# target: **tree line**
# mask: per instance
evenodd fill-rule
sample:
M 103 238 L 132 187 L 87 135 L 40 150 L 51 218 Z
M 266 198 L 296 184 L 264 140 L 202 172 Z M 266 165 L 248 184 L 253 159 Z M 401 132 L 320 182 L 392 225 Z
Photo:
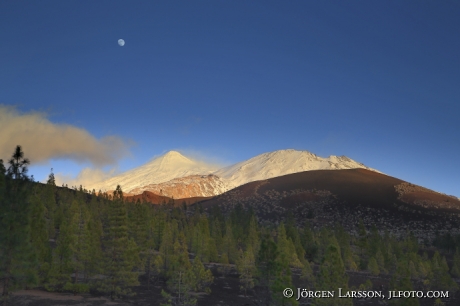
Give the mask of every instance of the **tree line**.
M 52 171 L 46 184 L 35 183 L 27 174 L 27 161 L 19 145 L 8 162 L 8 169 L 0 159 L 0 276 L 3 305 L 7 305 L 10 293 L 17 289 L 38 287 L 50 291 L 64 291 L 76 294 L 94 291 L 104 293 L 112 299 L 133 295 L 141 276 L 146 279 L 148 290 L 152 289 L 152 284 L 161 281 L 165 283 L 162 290 L 162 305 L 196 305 L 196 292 L 210 293 L 215 273 L 227 274 L 231 271 L 238 272 L 242 294 L 251 295 L 263 305 L 297 305 L 297 301 L 282 297 L 283 288 L 296 287 L 326 290 L 349 289 L 349 273 L 355 271 L 366 272 L 370 279 L 355 289 L 372 289 L 371 276 L 391 275 L 389 290 L 412 290 L 416 288 L 457 291 L 458 287 L 453 277 L 460 277 L 460 253 L 457 247 L 451 266 L 437 249 L 431 256 L 423 250 L 418 241 L 409 231 L 404 239 L 398 239 L 386 232 L 382 234 L 374 227 L 368 231 L 361 222 L 358 226 L 356 235 L 352 235 L 339 226 L 314 230 L 308 225 L 299 228 L 291 215 L 283 223 L 263 226 L 259 224 L 253 210 L 237 206 L 228 214 L 224 215 L 217 205 L 206 212 L 198 205 L 194 206 L 153 205 L 144 201 L 126 202 L 120 185 L 111 195 L 101 192 L 62 188 L 57 186 Z M 353 305 L 352 299 L 313 299 L 314 305 Z M 418 299 L 393 300 L 401 305 L 418 305 Z M 213 262 L 219 269 L 213 272 L 208 266 Z M 301 276 L 295 279 L 294 272 Z

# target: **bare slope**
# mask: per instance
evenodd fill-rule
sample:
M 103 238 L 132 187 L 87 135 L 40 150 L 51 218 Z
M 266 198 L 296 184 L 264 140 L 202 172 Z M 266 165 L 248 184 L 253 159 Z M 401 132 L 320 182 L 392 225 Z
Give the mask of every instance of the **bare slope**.
M 318 170 L 301 172 L 264 180 L 247 183 L 209 200 L 200 203 L 206 210 L 217 205 L 226 213 L 236 205 L 241 205 L 246 208 L 251 207 L 261 220 L 280 222 L 290 213 L 301 223 L 308 221 L 315 226 L 333 225 L 336 221 L 347 227 L 353 228 L 362 219 L 368 227 L 375 225 L 381 230 L 385 229 L 403 232 L 408 229 L 415 231 L 419 237 L 431 239 L 435 233 L 434 229 L 453 232 L 460 227 L 460 202 L 457 198 L 439 193 L 386 175 L 365 169 L 347 169 L 334 171 Z
M 341 201 L 353 206 L 364 205 L 364 206 L 390 209 L 399 204 L 407 204 L 429 209 L 438 209 L 455 212 L 460 212 L 460 202 L 457 198 L 445 195 L 404 181 L 390 176 L 365 169 L 347 169 L 338 171 L 327 171 L 323 170 L 309 171 L 276 177 L 270 179 L 252 182 L 241 186 L 205 202 L 207 206 L 225 199 L 241 200 L 272 193 L 285 194 L 283 203 L 289 204 L 291 197 L 295 201 L 302 201 L 303 197 L 310 199 L 312 194 L 317 194 L 317 191 L 325 191 Z M 294 191 L 298 191 L 296 196 L 287 196 Z
M 189 197 L 181 199 L 171 198 L 163 196 L 160 196 L 149 191 L 145 191 L 140 194 L 136 195 L 129 195 L 124 198 L 129 202 L 135 202 L 138 200 L 147 202 L 153 204 L 168 204 L 172 203 L 176 206 L 179 206 L 183 204 L 190 205 L 203 200 L 210 199 L 206 197 Z

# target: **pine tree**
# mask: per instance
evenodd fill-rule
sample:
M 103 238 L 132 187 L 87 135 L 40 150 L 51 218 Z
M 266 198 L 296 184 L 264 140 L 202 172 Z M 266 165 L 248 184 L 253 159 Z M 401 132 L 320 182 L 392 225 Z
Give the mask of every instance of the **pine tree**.
M 27 166 L 30 162 L 24 158 L 24 154 L 20 146 L 17 146 L 9 162 L 9 167 L 6 174 L 2 161 L 0 164 L 0 266 L 0 277 L 3 281 L 3 288 L 2 297 L 4 305 L 6 305 L 10 292 L 15 289 L 35 284 L 37 281 L 35 270 L 37 264 L 35 253 L 32 247 L 30 233 L 30 217 L 31 209 L 29 200 L 30 184 L 27 174 Z
M 87 292 L 90 287 L 86 284 L 79 284 L 78 278 L 82 276 L 84 271 L 88 271 L 88 266 L 92 259 L 91 244 L 91 234 L 88 227 L 90 215 L 88 210 L 84 203 L 79 199 L 73 201 L 69 210 L 70 217 L 69 224 L 70 234 L 72 237 L 73 244 L 71 245 L 72 255 L 72 271 L 74 275 L 74 282 L 71 284 L 66 284 L 66 290 L 70 290 L 75 293 L 80 292 Z
M 381 237 L 379 233 L 375 224 L 373 224 L 367 240 L 368 240 L 368 252 L 369 256 L 375 256 L 381 244 Z
M 193 228 L 192 233 L 192 239 L 191 248 L 192 252 L 196 254 L 200 259 L 201 261 L 205 262 L 209 262 L 211 253 L 211 239 L 208 222 L 206 215 L 202 215 L 198 218 L 197 222 Z
M 102 230 L 102 226 L 100 220 L 95 216 L 88 220 L 87 225 L 87 229 L 85 233 L 85 239 L 88 244 L 88 257 L 86 257 L 87 261 L 85 261 L 83 269 L 83 276 L 87 284 L 90 278 L 95 275 L 102 273 L 102 267 L 101 262 L 103 262 L 103 255 L 101 245 Z
M 359 257 L 360 259 L 359 266 L 361 270 L 365 270 L 367 267 L 369 252 L 369 245 L 367 237 L 367 232 L 363 222 L 361 218 L 359 224 L 358 229 L 358 233 L 359 237 L 358 238 L 357 245 L 359 249 Z
M 297 255 L 294 244 L 290 238 L 287 238 L 284 224 L 282 222 L 278 228 L 277 247 L 278 245 L 279 256 L 285 257 L 283 259 L 283 260 L 287 260 L 288 265 L 294 267 L 298 268 L 302 268 L 302 264 Z
M 252 248 L 253 254 L 257 254 L 259 250 L 260 246 L 260 240 L 257 225 L 257 221 L 254 215 L 252 215 L 250 220 L 247 238 L 246 243 L 246 249 Z
M 36 253 L 38 264 L 38 274 L 39 284 L 46 282 L 51 264 L 52 256 L 48 235 L 48 226 L 46 220 L 46 210 L 40 197 L 40 192 L 37 185 L 33 190 L 33 193 L 30 199 L 31 206 L 31 214 L 33 217 L 30 222 L 31 234 L 31 242 Z
M 348 291 L 348 278 L 345 272 L 345 268 L 340 253 L 340 249 L 337 243 L 328 246 L 324 255 L 323 262 L 320 267 L 318 277 L 316 290 L 331 290 L 331 288 L 340 288 L 344 291 Z M 335 297 L 330 299 L 315 299 L 315 305 L 353 305 L 352 299 Z
M 301 238 L 301 243 L 305 252 L 305 256 L 308 260 L 312 262 L 316 262 L 319 258 L 319 247 L 314 234 L 310 227 L 309 223 L 307 223 L 303 229 L 303 233 L 300 238 Z
M 157 268 L 165 273 L 169 270 L 172 260 L 173 255 L 174 257 L 174 241 L 175 239 L 174 234 L 176 230 L 173 222 L 169 222 L 171 223 L 166 224 L 161 241 L 161 244 L 159 250 L 159 257 L 161 257 L 157 260 L 157 264 L 161 262 L 162 266 Z
M 227 254 L 229 262 L 230 263 L 235 263 L 238 258 L 238 255 L 237 244 L 234 238 L 232 229 L 231 222 L 227 221 L 226 224 L 226 229 L 225 234 L 223 240 L 223 252 Z
M 265 234 L 262 239 L 258 257 L 258 263 L 260 274 L 259 282 L 261 287 L 265 289 L 262 296 L 266 304 L 285 305 L 298 305 L 294 299 L 286 300 L 282 295 L 283 288 L 292 287 L 292 280 L 291 271 L 289 267 L 289 259 L 284 252 L 279 252 L 276 244 L 271 236 L 267 234 Z
M 191 276 L 191 272 L 185 273 L 181 271 L 178 271 L 171 280 L 169 287 L 173 289 L 169 289 L 177 295 L 165 292 L 162 288 L 161 294 L 165 302 L 160 305 L 164 306 L 193 306 L 197 304 L 197 299 L 191 296 L 191 286 L 189 280 Z
M 385 272 L 385 260 L 380 248 L 379 247 L 375 256 L 376 262 L 377 260 L 378 267 L 381 272 Z
M 454 291 L 458 290 L 458 286 L 455 281 L 451 278 L 449 274 L 449 269 L 445 257 L 441 257 L 438 251 L 436 251 L 432 259 L 431 268 L 432 274 L 429 282 L 430 284 L 430 289 L 435 290 L 447 290 Z
M 303 265 L 300 278 L 302 282 L 303 286 L 304 284 L 303 288 L 306 288 L 311 287 L 309 288 L 315 287 L 316 280 L 315 279 L 312 267 L 310 263 L 305 258 Z
M 413 285 L 410 278 L 410 273 L 407 260 L 404 258 L 400 258 L 397 264 L 397 268 L 390 281 L 390 290 L 403 291 L 413 291 Z M 405 299 L 392 299 L 389 304 L 396 305 L 413 306 L 417 306 L 420 304 L 418 299 L 414 298 L 409 298 Z
M 48 283 L 44 285 L 46 289 L 52 291 L 60 291 L 65 290 L 66 284 L 68 287 L 71 283 L 70 275 L 73 269 L 72 258 L 74 254 L 73 246 L 75 242 L 71 226 L 67 220 L 63 220 L 61 224 L 58 237 L 56 242 L 57 246 L 54 250 L 52 260 L 51 267 L 49 272 Z
M 255 285 L 254 281 L 255 275 L 256 277 L 257 270 L 255 262 L 255 258 L 251 246 L 245 251 L 240 250 L 240 257 L 237 263 L 237 270 L 239 274 L 240 282 L 240 287 L 244 292 L 245 296 L 248 289 L 252 289 Z
M 47 183 L 43 190 L 42 199 L 43 203 L 45 207 L 46 214 L 47 224 L 48 235 L 50 239 L 55 239 L 55 228 L 57 224 L 55 216 L 57 207 L 55 197 L 56 187 L 54 175 L 51 168 L 51 172 L 48 178 Z
M 127 215 L 121 187 L 118 185 L 113 194 L 113 199 L 110 203 L 108 213 L 108 227 L 106 231 L 105 259 L 106 263 L 104 271 L 106 277 L 101 283 L 99 289 L 104 292 L 109 293 L 112 300 L 117 296 L 131 294 L 130 286 L 134 286 L 139 284 L 138 279 L 138 273 L 132 270 L 138 261 L 136 257 L 137 246 L 133 240 L 128 238 Z
M 282 296 L 282 292 L 286 287 L 291 288 L 293 287 L 292 280 L 292 273 L 287 258 L 280 252 L 278 257 L 275 262 L 276 267 L 277 267 L 273 281 L 270 287 L 271 298 L 275 305 L 297 305 L 298 303 L 296 300 L 292 299 L 287 300 Z
M 408 253 L 417 253 L 419 249 L 418 239 L 414 236 L 413 232 L 409 232 L 406 234 L 406 238 L 404 242 L 407 254 Z
M 211 219 L 212 221 L 210 227 L 210 233 L 217 251 L 219 255 L 223 252 L 222 249 L 223 240 L 222 229 L 222 225 L 219 219 L 217 217 L 213 219 Z
M 166 221 L 167 217 L 165 212 L 164 209 L 160 208 L 158 209 L 157 209 L 153 217 L 152 224 L 153 222 L 153 230 L 154 240 L 155 250 L 159 250 L 162 240 L 164 233 L 164 232 L 166 225 Z
M 223 253 L 220 257 L 219 262 L 221 264 L 218 269 L 218 271 L 224 275 L 226 275 L 230 272 L 231 268 L 230 263 L 229 265 L 228 257 L 227 253 Z
M 380 274 L 380 272 L 376 259 L 373 257 L 371 257 L 368 264 L 368 268 L 367 268 L 371 273 L 372 275 L 376 276 Z
M 257 260 L 259 273 L 259 282 L 262 288 L 264 289 L 261 296 L 265 301 L 265 304 L 269 304 L 271 300 L 271 294 L 270 289 L 274 282 L 274 280 L 279 269 L 279 266 L 277 262 L 278 254 L 277 246 L 273 239 L 270 235 L 266 233 L 262 237 L 261 244 Z
M 48 178 L 47 183 L 49 185 L 56 186 L 55 177 L 53 172 L 53 168 L 51 168 L 51 172 Z
M 155 228 L 154 223 L 155 221 L 152 209 L 148 210 L 147 234 L 146 238 L 145 259 L 145 270 L 147 278 L 147 287 L 150 291 L 150 283 L 153 278 L 159 275 L 161 271 L 158 267 L 162 267 L 162 263 L 156 262 L 161 256 L 154 254 L 156 253 L 155 248 Z
M 205 268 L 201 261 L 198 257 L 195 257 L 192 267 L 193 278 L 192 287 L 193 285 L 193 290 L 197 292 L 205 292 L 209 294 L 211 291 L 209 287 L 212 283 L 214 279 L 214 278 L 210 270 Z
M 187 247 L 185 236 L 183 232 L 179 232 L 176 238 L 174 239 L 172 252 L 169 256 L 169 264 L 167 268 L 166 274 L 169 278 L 177 271 L 187 272 L 191 267 Z
M 397 267 L 397 260 L 396 255 L 393 250 L 393 247 L 391 241 L 387 240 L 386 239 L 388 238 L 385 238 L 385 241 L 387 241 L 386 250 L 384 253 L 385 269 L 390 273 L 394 273 Z
M 287 219 L 286 228 L 286 234 L 287 238 L 291 240 L 295 248 L 295 251 L 297 255 L 297 257 L 302 264 L 303 261 L 306 253 L 301 241 L 299 230 L 296 225 L 295 219 L 294 218 L 291 212 L 289 212 L 288 221 Z
M 3 162 L 3 159 L 0 159 L 0 200 L 2 200 L 5 198 L 6 194 L 6 169 Z
M 54 249 L 48 283 L 44 286 L 49 290 L 67 290 L 71 291 L 75 294 L 79 292 L 87 292 L 89 289 L 87 282 L 89 274 L 94 274 L 98 272 L 101 258 L 100 249 L 100 245 L 98 239 L 102 233 L 93 226 L 90 229 L 90 212 L 79 193 L 72 197 L 65 196 L 65 200 L 60 206 L 64 208 L 65 203 L 71 200 L 71 205 L 67 208 L 62 210 L 63 214 L 56 243 L 57 247 Z M 78 283 L 81 278 L 85 279 L 83 283 Z M 74 280 L 72 281 L 70 275 L 74 273 Z
M 167 302 L 165 305 L 196 305 L 196 299 L 191 296 L 191 293 L 197 285 L 196 278 L 188 257 L 186 241 L 184 234 L 180 232 L 174 242 L 173 252 L 171 256 L 170 263 L 166 274 L 168 278 L 167 285 L 170 293 L 162 292 L 163 296 Z
M 149 227 L 148 220 L 148 210 L 147 206 L 140 203 L 139 199 L 132 207 L 132 211 L 131 216 L 129 222 L 129 228 L 130 236 L 136 243 L 139 249 L 139 256 L 140 260 L 137 268 L 141 271 L 144 271 L 146 266 L 148 256 L 147 251 L 149 247 L 148 242 Z
M 358 267 L 357 265 L 350 245 L 351 241 L 350 236 L 341 225 L 337 225 L 335 231 L 336 229 L 336 233 L 335 235 L 337 239 L 336 239 L 340 247 L 342 255 L 342 259 L 344 263 L 346 269 L 354 271 L 358 271 Z
M 460 278 L 460 249 L 458 248 L 457 248 L 454 256 L 452 269 L 451 270 L 452 275 L 458 278 L 459 276 Z

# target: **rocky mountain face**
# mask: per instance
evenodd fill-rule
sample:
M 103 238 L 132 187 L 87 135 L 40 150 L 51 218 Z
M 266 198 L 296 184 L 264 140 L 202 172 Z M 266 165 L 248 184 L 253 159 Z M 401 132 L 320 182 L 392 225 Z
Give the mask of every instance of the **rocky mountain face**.
M 196 161 L 177 152 L 171 151 L 138 168 L 131 170 L 89 187 L 93 189 L 107 191 L 113 191 L 118 183 L 126 193 L 134 195 L 147 191 L 163 196 L 172 197 L 176 199 L 194 197 L 204 197 L 215 196 L 247 183 L 299 172 L 315 170 L 332 170 L 361 168 L 379 172 L 344 156 L 331 156 L 323 158 L 307 151 L 287 150 L 280 150 L 259 155 L 247 160 L 222 168 Z
M 210 174 L 208 175 L 194 175 L 176 178 L 166 182 L 157 184 L 148 184 L 148 185 L 132 189 L 129 194 L 140 194 L 145 191 L 149 191 L 155 194 L 168 197 L 170 198 L 179 199 L 195 197 L 211 197 L 222 193 L 228 190 L 228 186 L 222 179 L 215 175 Z

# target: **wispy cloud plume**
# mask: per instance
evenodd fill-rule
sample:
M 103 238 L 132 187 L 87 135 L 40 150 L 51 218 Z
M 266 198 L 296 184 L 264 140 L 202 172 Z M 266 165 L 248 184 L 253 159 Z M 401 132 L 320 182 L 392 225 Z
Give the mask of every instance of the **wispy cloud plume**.
M 117 174 L 117 169 L 113 168 L 108 170 L 88 168 L 84 168 L 79 172 L 77 176 L 69 175 L 64 174 L 59 172 L 55 175 L 57 185 L 67 184 L 69 187 L 82 185 L 84 188 L 90 189 L 92 185 L 101 181 L 108 179 Z
M 65 124 L 56 124 L 49 121 L 46 114 L 39 112 L 21 113 L 13 107 L 0 105 L 0 158 L 8 159 L 17 145 L 21 145 L 26 156 L 33 163 L 45 162 L 51 159 L 68 159 L 80 162 L 88 162 L 97 167 L 108 165 L 114 165 L 121 158 L 129 155 L 129 143 L 117 136 L 109 136 L 98 139 L 85 130 L 77 127 Z
M 174 151 L 178 151 L 179 152 L 185 156 L 190 158 L 198 162 L 201 162 L 210 166 L 221 167 L 227 166 L 232 163 L 230 162 L 225 160 L 220 157 L 195 149 L 189 148 L 175 148 Z

